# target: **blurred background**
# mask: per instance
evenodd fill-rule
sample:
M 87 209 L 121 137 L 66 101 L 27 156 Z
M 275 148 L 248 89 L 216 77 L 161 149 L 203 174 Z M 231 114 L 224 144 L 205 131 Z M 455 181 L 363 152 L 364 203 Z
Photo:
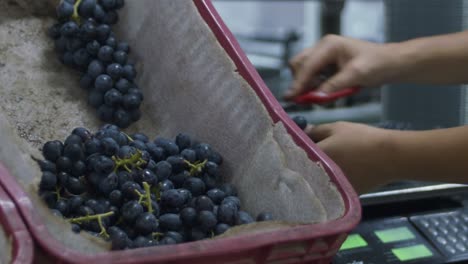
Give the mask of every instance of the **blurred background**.
M 255 1 L 237 0 L 213 0 L 214 4 L 224 21 L 234 34 L 250 60 L 272 92 L 291 116 L 303 115 L 309 123 L 317 124 L 341 120 L 358 122 L 396 129 L 429 129 L 441 127 L 450 127 L 467 123 L 468 100 L 464 86 L 423 86 L 404 84 L 366 89 L 355 95 L 324 105 L 295 105 L 281 101 L 281 96 L 291 83 L 291 74 L 287 65 L 288 60 L 303 49 L 315 44 L 323 35 L 332 33 L 380 43 L 406 40 L 411 38 L 462 31 L 468 23 L 468 0 L 310 0 L 306 1 L 292 0 L 259 0 Z

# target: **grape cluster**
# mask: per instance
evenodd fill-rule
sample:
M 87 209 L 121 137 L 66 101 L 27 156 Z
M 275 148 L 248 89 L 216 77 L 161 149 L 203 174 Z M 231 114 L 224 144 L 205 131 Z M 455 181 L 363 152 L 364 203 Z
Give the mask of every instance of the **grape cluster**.
M 235 187 L 231 184 L 223 183 L 220 170 L 224 158 L 208 144 L 194 141 L 190 135 L 184 133 L 178 134 L 175 140 L 159 137 L 152 141 L 143 133 L 127 135 L 116 126 L 107 124 L 93 134 L 85 128 L 75 128 L 64 142 L 56 140 L 45 143 L 42 150 L 45 159 L 38 161 L 43 173 L 39 186 L 39 194 L 55 215 L 63 217 L 70 222 L 74 232 L 85 230 L 110 241 L 114 250 L 181 243 L 209 238 L 223 233 L 232 226 L 273 219 L 271 213 L 260 213 L 254 221 L 251 215 L 241 209 L 241 204 Z
M 98 116 L 103 122 L 115 124 L 121 128 L 126 128 L 141 118 L 140 106 L 143 100 L 143 94 L 135 83 L 136 73 L 135 66 L 128 59 L 130 48 L 127 42 L 118 41 L 111 27 L 118 22 L 119 17 L 117 11 L 124 6 L 124 0 L 62 0 L 57 8 L 57 15 L 58 21 L 49 30 L 49 35 L 55 42 L 55 49 L 62 63 L 77 70 L 81 73 L 80 86 L 88 92 L 88 104 L 97 109 Z

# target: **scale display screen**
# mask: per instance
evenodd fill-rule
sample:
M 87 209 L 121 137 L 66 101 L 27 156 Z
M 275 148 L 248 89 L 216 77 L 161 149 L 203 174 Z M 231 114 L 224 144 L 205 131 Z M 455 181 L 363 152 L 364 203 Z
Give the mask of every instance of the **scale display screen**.
M 413 239 L 415 238 L 415 236 L 412 231 L 411 231 L 406 227 L 396 227 L 398 228 L 384 229 L 386 230 L 375 231 L 375 235 L 384 243 L 389 243 Z
M 421 244 L 417 244 L 419 245 L 407 246 L 409 247 L 396 248 L 392 249 L 392 253 L 401 261 L 408 261 L 433 256 L 433 254 L 430 249 L 428 249 L 425 245 Z
M 341 250 L 345 250 L 358 248 L 367 246 L 368 244 L 364 238 L 358 234 L 350 234 L 342 245 L 340 249 Z

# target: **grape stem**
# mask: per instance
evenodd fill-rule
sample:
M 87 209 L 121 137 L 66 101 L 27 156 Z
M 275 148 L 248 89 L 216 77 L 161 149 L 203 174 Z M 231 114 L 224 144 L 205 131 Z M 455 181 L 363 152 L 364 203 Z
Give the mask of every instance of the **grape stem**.
M 192 163 L 186 160 L 183 161 L 190 167 L 190 175 L 192 176 L 196 174 L 201 173 L 203 169 L 207 162 L 206 158 L 203 162 L 198 161 L 192 164 Z
M 142 203 L 146 205 L 149 213 L 153 213 L 153 210 L 151 200 L 151 187 L 147 182 L 143 182 L 143 187 L 145 191 L 145 193 L 143 194 L 139 192 L 139 191 L 135 189 L 135 192 L 139 195 L 139 199 L 138 203 L 142 204 Z M 142 200 L 146 199 L 145 200 L 145 201 Z
M 72 19 L 74 19 L 78 24 L 80 21 L 80 17 L 78 11 L 79 5 L 81 4 L 82 0 L 77 0 L 75 4 L 74 5 L 74 10 L 72 15 Z
M 116 173 L 119 168 L 123 167 L 126 171 L 131 172 L 131 169 L 127 166 L 133 166 L 140 170 L 142 169 L 139 167 L 147 162 L 142 158 L 143 155 L 141 151 L 137 149 L 136 153 L 132 154 L 129 158 L 125 158 L 121 159 L 115 156 L 112 157 L 112 161 L 113 160 L 115 164 L 114 173 L 115 171 Z
M 115 213 L 112 211 L 106 213 L 93 215 L 88 215 L 86 216 L 69 219 L 67 220 L 71 223 L 75 223 L 80 224 L 83 222 L 86 222 L 94 220 L 97 220 L 100 228 L 101 228 L 101 232 L 99 234 L 101 237 L 108 238 L 110 237 L 105 228 L 102 222 L 102 218 L 111 216 Z

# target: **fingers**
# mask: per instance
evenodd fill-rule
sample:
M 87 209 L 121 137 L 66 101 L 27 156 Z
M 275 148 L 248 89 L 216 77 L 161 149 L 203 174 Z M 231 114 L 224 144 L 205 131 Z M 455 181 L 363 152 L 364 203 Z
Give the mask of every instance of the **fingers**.
M 338 91 L 347 88 L 359 85 L 359 74 L 350 66 L 348 66 L 343 69 L 327 80 L 318 87 L 318 90 L 326 93 L 330 93 Z
M 321 45 L 319 44 L 314 50 L 310 50 L 304 54 L 300 54 L 300 55 L 291 61 L 291 66 L 294 72 L 294 80 L 291 89 L 287 91 L 284 97 L 285 100 L 289 100 L 299 95 L 312 88 L 317 88 L 315 87 L 311 87 L 318 74 L 322 69 L 331 64 L 335 64 L 337 53 L 333 51 L 335 45 Z
M 333 133 L 333 124 L 324 124 L 322 125 L 315 126 L 311 125 L 308 125 L 305 130 L 306 134 L 315 142 L 320 142 L 331 136 Z

